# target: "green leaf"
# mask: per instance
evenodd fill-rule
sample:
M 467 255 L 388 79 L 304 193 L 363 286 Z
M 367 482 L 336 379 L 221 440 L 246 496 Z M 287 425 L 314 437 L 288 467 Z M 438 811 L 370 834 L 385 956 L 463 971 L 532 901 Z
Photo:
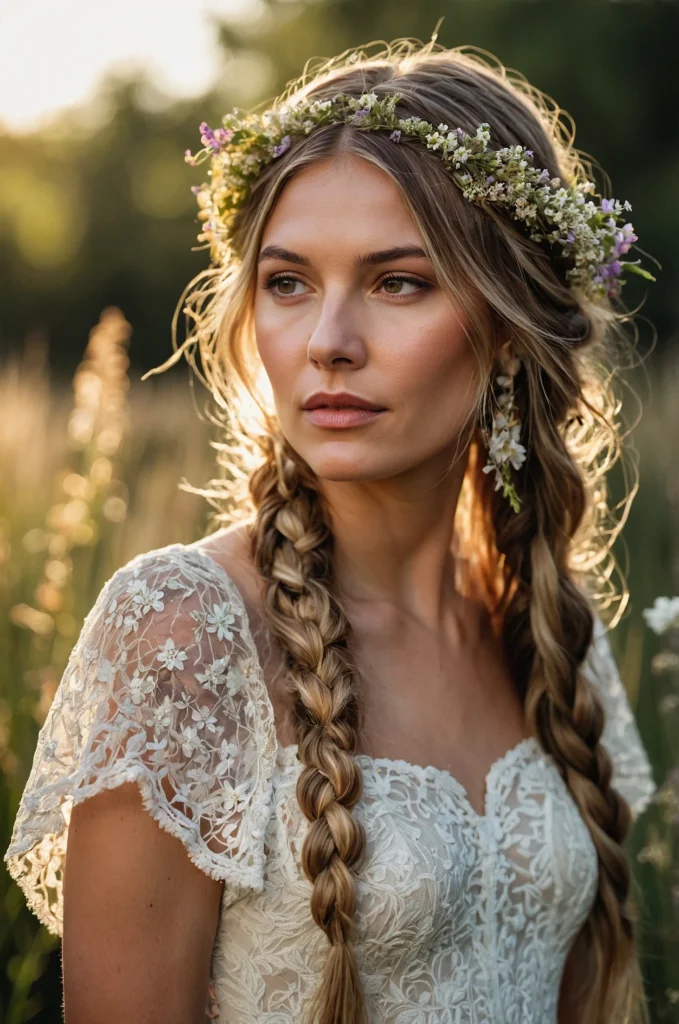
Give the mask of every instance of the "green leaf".
M 633 263 L 622 263 L 624 268 L 644 278 L 655 282 L 656 278 L 646 270 Z

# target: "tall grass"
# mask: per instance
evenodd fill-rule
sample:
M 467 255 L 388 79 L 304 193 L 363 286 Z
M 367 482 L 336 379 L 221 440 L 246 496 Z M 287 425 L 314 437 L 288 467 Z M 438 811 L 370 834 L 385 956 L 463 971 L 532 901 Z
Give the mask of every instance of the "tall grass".
M 130 383 L 128 368 L 129 325 L 119 309 L 107 308 L 94 328 L 69 392 L 51 387 L 45 342 L 39 335 L 28 338 L 22 360 L 6 365 L 0 376 L 0 846 L 7 849 L 15 813 L 31 764 L 37 736 L 86 613 L 112 571 L 139 552 L 176 541 L 190 542 L 205 533 L 208 510 L 200 498 L 177 488 L 183 478 L 200 487 L 215 474 L 208 429 L 191 405 L 188 384 L 175 376 Z M 619 664 L 661 787 L 656 803 L 636 822 L 628 844 L 643 902 L 641 944 L 653 1022 L 679 1021 L 679 875 L 678 871 L 679 775 L 676 743 L 679 706 L 676 670 L 668 672 L 640 615 L 657 594 L 679 592 L 676 524 L 679 518 L 679 468 L 672 448 L 679 436 L 679 361 L 667 361 L 652 382 L 652 398 L 633 437 L 639 453 L 640 488 L 624 531 L 623 542 L 630 555 L 631 608 L 612 637 Z M 0 1018 L 7 1024 L 57 1024 L 62 1020 L 59 942 L 39 925 L 6 872 L 0 872 Z

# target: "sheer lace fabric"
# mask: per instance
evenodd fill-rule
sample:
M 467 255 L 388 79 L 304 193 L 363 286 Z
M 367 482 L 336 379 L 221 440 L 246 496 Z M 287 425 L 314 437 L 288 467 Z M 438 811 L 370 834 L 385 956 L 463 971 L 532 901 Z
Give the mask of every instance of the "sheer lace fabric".
M 104 789 L 136 780 L 146 808 L 160 826 L 180 839 L 194 864 L 225 884 L 211 967 L 219 1024 L 290 1024 L 303 1020 L 305 1004 L 317 985 L 328 943 L 308 912 L 311 886 L 300 869 L 300 851 L 308 823 L 297 805 L 295 786 L 300 767 L 295 747 L 278 744 L 272 706 L 242 596 L 226 572 L 202 551 L 176 544 L 139 555 L 117 571 L 102 589 L 83 626 L 41 732 L 5 859 L 33 911 L 53 934 L 63 934 L 63 864 L 72 805 Z M 354 812 L 367 830 L 367 858 L 358 873 L 355 948 L 372 1023 L 380 1024 L 555 1024 L 560 981 L 568 949 L 591 908 L 597 884 L 597 856 L 589 832 L 552 758 L 530 737 L 498 759 L 487 774 L 485 814 L 476 813 L 463 786 L 448 771 L 359 754 L 365 791 Z M 613 783 L 639 814 L 657 788 L 602 624 L 597 619 L 595 639 L 585 664 L 589 680 L 600 690 L 606 710 L 605 744 L 614 762 Z

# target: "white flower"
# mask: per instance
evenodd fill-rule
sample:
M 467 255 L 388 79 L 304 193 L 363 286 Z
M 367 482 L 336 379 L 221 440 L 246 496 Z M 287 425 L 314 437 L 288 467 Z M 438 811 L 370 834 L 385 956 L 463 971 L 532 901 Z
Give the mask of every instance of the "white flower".
M 192 718 L 197 724 L 196 728 L 200 730 L 206 727 L 209 732 L 216 732 L 217 719 L 210 713 L 211 709 L 203 705 L 199 705 L 198 707 L 192 710 Z
M 495 471 L 495 491 L 499 490 L 503 482 L 501 474 L 498 468 L 493 462 L 489 462 L 484 466 L 482 471 L 485 473 Z
M 212 662 L 207 668 L 205 673 L 196 673 L 196 679 L 212 692 L 217 693 L 218 689 L 225 681 L 225 674 L 228 662 L 228 658 L 222 657 Z
M 54 758 L 55 753 L 57 749 L 58 745 L 56 740 L 50 740 L 46 741 L 43 747 L 43 759 L 47 762 L 51 762 Z
M 131 631 L 137 632 L 139 624 L 139 618 L 136 616 L 126 615 L 123 621 L 123 636 L 125 636 Z
M 442 136 L 437 132 L 435 132 L 426 136 L 426 140 L 428 148 L 436 150 L 442 146 L 444 140 Z
M 182 750 L 186 757 L 191 757 L 196 749 L 200 749 L 200 739 L 196 728 L 192 726 L 183 726 L 181 734 L 181 741 Z
M 183 662 L 187 660 L 187 654 L 183 651 L 177 648 L 172 638 L 168 638 L 163 646 L 157 655 L 157 659 L 166 665 L 169 670 L 177 669 L 179 670 L 183 668 Z
M 238 751 L 238 746 L 235 742 L 230 742 L 223 738 L 218 752 L 220 760 L 214 772 L 219 776 L 226 774 L 229 770 L 233 762 L 233 758 Z
M 244 689 L 247 684 L 248 680 L 252 679 L 255 669 L 254 659 L 250 658 L 244 658 L 239 661 L 236 666 L 230 667 L 227 676 L 227 693 L 232 696 Z
M 228 612 L 229 605 L 225 603 L 220 605 L 214 604 L 212 614 L 208 614 L 207 618 L 208 624 L 207 631 L 211 633 L 217 632 L 217 636 L 220 640 L 225 639 L 229 640 L 233 639 L 233 635 L 228 628 L 235 620 L 234 615 Z
M 97 680 L 106 683 L 112 683 L 115 678 L 115 669 L 112 663 L 107 658 L 101 658 L 97 670 Z
M 679 596 L 669 597 L 657 597 L 652 607 L 642 611 L 645 622 L 656 634 L 660 635 L 671 629 L 679 628 Z
M 151 590 L 145 580 L 138 579 L 131 582 L 128 592 L 132 595 L 133 602 L 139 606 L 141 614 L 145 614 L 152 608 L 156 611 L 161 611 L 165 608 L 162 599 L 165 593 L 161 590 Z
M 154 688 L 154 684 L 152 680 L 138 674 L 137 669 L 129 683 L 130 694 L 132 702 L 136 705 L 141 704 L 144 700 L 146 695 L 152 692 Z
M 159 730 L 163 731 L 169 728 L 173 720 L 172 703 L 170 698 L 167 694 L 161 703 L 154 711 L 154 721 L 156 726 Z
M 376 92 L 369 92 L 361 95 L 359 101 L 362 108 L 372 109 L 374 105 L 378 98 Z

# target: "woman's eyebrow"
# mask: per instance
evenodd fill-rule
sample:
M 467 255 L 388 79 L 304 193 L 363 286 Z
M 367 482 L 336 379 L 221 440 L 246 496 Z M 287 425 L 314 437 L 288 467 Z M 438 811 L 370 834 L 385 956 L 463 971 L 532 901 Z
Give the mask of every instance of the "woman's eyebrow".
M 365 254 L 361 254 L 354 259 L 354 266 L 374 265 L 405 258 L 422 258 L 429 259 L 428 255 L 421 247 L 414 245 L 397 246 Z M 268 245 L 258 255 L 258 263 L 268 258 L 273 259 L 278 259 L 305 266 L 311 266 L 311 261 L 302 255 L 277 245 Z

